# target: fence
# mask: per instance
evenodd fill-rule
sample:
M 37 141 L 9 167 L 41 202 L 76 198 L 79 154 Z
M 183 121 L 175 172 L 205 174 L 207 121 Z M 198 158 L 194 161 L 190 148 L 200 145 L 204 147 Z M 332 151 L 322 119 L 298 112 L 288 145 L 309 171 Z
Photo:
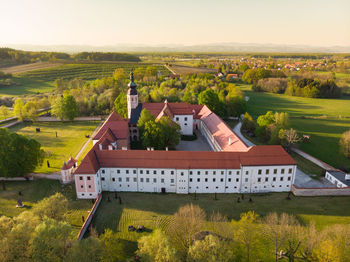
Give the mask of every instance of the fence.
M 98 121 L 102 120 L 102 117 L 100 116 L 89 116 L 85 117 L 78 117 L 74 118 L 74 121 Z M 44 117 L 40 117 L 35 121 L 40 122 L 58 122 L 63 121 L 54 117 L 42 116 Z
M 99 194 L 99 195 L 94 204 L 87 218 L 81 228 L 78 235 L 78 240 L 81 240 L 86 232 L 88 228 L 99 205 L 102 199 L 102 194 Z
M 333 187 L 312 188 L 308 188 L 298 187 L 294 185 L 292 187 L 292 191 L 295 196 L 349 196 L 350 194 L 350 187 L 341 188 Z

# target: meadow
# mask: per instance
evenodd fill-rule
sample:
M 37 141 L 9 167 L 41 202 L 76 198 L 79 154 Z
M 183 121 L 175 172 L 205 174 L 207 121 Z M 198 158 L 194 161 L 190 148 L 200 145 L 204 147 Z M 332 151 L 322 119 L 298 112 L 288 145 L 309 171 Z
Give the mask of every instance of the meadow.
M 93 204 L 90 200 L 77 200 L 75 190 L 74 184 L 62 186 L 59 181 L 42 179 L 32 181 L 14 182 L 6 182 L 6 190 L 0 190 L 0 217 L 3 215 L 11 217 L 14 217 L 18 215 L 22 212 L 31 209 L 37 202 L 58 192 L 62 193 L 69 201 L 68 208 L 69 210 L 66 216 L 67 221 L 72 225 L 74 234 L 78 233 L 82 225 L 82 216 L 87 217 Z M 16 208 L 19 190 L 22 194 L 22 201 L 25 206 L 24 208 Z
M 42 166 L 36 168 L 35 173 L 50 173 L 59 171 L 65 161 L 71 156 L 75 157 L 85 143 L 89 139 L 84 136 L 87 135 L 91 135 L 98 125 L 98 122 L 89 121 L 85 122 L 79 122 L 39 122 L 31 124 L 20 124 L 8 129 L 11 131 L 28 136 L 29 137 L 35 139 L 40 142 L 47 155 L 43 162 Z M 40 128 L 40 132 L 36 132 L 36 127 Z M 50 164 L 50 167 L 47 166 L 47 160 Z M 58 136 L 56 139 L 56 132 L 57 131 Z
M 289 96 L 282 94 L 278 94 L 255 92 L 251 91 L 251 86 L 247 85 L 240 85 L 248 97 L 249 95 L 248 108 L 248 112 L 255 118 L 269 111 L 288 112 L 290 116 L 290 126 L 298 131 L 302 135 L 310 135 L 310 141 L 306 143 L 299 143 L 299 147 L 306 152 L 337 168 L 341 166 L 350 168 L 350 160 L 344 157 L 340 151 L 339 144 L 339 139 L 344 132 L 350 129 L 350 97 L 345 97 L 338 99 L 321 99 L 298 97 Z

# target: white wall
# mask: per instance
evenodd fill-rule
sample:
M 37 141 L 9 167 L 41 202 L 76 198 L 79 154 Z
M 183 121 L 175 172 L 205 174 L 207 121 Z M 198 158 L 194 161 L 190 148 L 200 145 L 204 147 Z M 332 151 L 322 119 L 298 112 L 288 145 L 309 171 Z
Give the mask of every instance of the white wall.
M 181 129 L 181 133 L 184 135 L 193 135 L 193 115 L 174 115 L 173 121 L 177 122 L 180 125 Z

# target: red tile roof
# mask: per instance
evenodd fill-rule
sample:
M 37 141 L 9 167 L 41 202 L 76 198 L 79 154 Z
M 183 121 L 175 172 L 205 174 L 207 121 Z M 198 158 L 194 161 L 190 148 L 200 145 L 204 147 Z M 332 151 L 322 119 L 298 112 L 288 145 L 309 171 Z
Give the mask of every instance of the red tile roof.
M 77 161 L 76 159 L 75 159 L 71 156 L 69 160 L 66 162 L 64 164 L 61 169 L 62 170 L 67 170 L 73 167 Z
M 112 112 L 106 120 L 95 136 L 92 138 L 95 140 L 99 140 L 104 134 L 109 128 L 117 139 L 125 139 L 129 137 L 129 127 L 128 122 L 115 112 Z
M 280 146 L 257 146 L 250 148 L 249 152 L 226 152 L 204 151 L 190 152 L 192 151 L 157 151 L 135 150 L 98 150 L 96 147 L 91 150 L 75 172 L 75 174 L 95 174 L 100 166 L 106 168 L 115 168 L 119 167 L 130 168 L 163 168 L 186 169 L 240 169 L 241 166 L 255 166 L 259 165 L 263 166 L 284 165 L 296 165 L 294 159 Z
M 188 103 L 184 102 L 179 102 L 171 103 L 167 102 L 167 103 L 164 102 L 160 103 L 143 103 L 141 108 L 149 110 L 151 114 L 152 114 L 157 118 L 159 115 L 163 110 L 163 109 L 168 108 L 174 116 L 175 115 L 193 115 L 194 113 L 198 113 L 200 109 L 198 109 L 204 106 L 202 105 L 192 105 Z M 167 106 L 164 105 L 167 104 Z

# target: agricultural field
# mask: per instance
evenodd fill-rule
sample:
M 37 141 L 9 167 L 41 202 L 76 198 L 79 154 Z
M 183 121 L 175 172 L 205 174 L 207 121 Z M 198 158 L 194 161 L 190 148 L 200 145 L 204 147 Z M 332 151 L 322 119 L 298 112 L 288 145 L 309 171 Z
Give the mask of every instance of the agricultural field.
M 262 114 L 264 114 L 268 111 L 288 112 L 290 116 L 290 126 L 295 129 L 301 134 L 310 135 L 310 141 L 306 143 L 300 143 L 299 147 L 306 152 L 335 167 L 344 166 L 350 168 L 350 160 L 346 158 L 341 153 L 339 149 L 339 139 L 344 132 L 350 129 L 350 97 L 344 97 L 340 99 L 317 99 L 300 97 L 296 97 L 278 94 L 252 92 L 249 85 L 240 85 L 249 97 L 248 106 L 248 112 L 255 118 Z
M 174 64 L 170 64 L 172 65 L 168 67 L 176 73 L 176 74 L 181 75 L 191 74 L 200 73 L 216 73 L 216 71 L 217 70 L 213 69 L 198 67 L 194 67 L 182 65 Z
M 164 195 L 160 194 L 144 193 L 118 193 L 122 200 L 122 205 L 120 205 L 118 200 L 114 198 L 114 193 L 110 193 L 104 192 L 103 199 L 97 211 L 92 223 L 99 233 L 102 233 L 106 228 L 110 228 L 118 234 L 120 238 L 129 242 L 136 247 L 136 242 L 138 238 L 147 233 L 128 232 L 128 226 L 131 225 L 135 226 L 144 225 L 148 231 L 160 227 L 165 230 L 170 222 L 172 216 L 181 206 L 191 203 L 198 205 L 205 210 L 208 216 L 214 212 L 219 212 L 228 217 L 229 221 L 233 219 L 239 220 L 240 214 L 252 210 L 263 216 L 270 212 L 276 212 L 280 213 L 285 212 L 297 216 L 301 223 L 308 224 L 313 220 L 318 228 L 334 224 L 350 224 L 350 210 L 343 207 L 350 201 L 350 197 L 296 197 L 292 196 L 292 200 L 286 200 L 288 193 L 277 193 L 246 195 L 244 200 L 237 204 L 237 198 L 242 196 L 237 194 L 218 194 L 216 201 L 213 194 L 197 194 L 197 200 L 194 200 L 194 195 L 168 194 Z M 249 197 L 252 197 L 253 202 L 249 202 Z M 111 201 L 107 201 L 108 193 Z
M 33 79 L 25 77 L 13 77 L 13 81 L 17 84 L 11 86 L 3 87 L 0 88 L 0 97 L 3 96 L 11 96 L 30 95 L 34 95 L 43 93 L 47 93 L 52 91 L 54 87 L 53 82 L 48 81 L 44 81 L 37 79 Z
M 87 135 L 91 135 L 98 125 L 99 122 L 90 121 L 84 122 L 39 122 L 27 125 L 23 124 L 20 124 L 10 128 L 9 130 L 35 139 L 40 142 L 47 155 L 44 160 L 43 165 L 35 170 L 36 173 L 50 173 L 59 171 L 65 161 L 71 156 L 75 157 L 85 143 L 89 139 L 84 136 Z M 36 132 L 36 127 L 40 128 L 40 132 Z M 47 166 L 47 160 L 50 163 L 50 167 Z M 56 139 L 56 132 L 57 131 L 58 136 Z
M 35 70 L 47 68 L 54 67 L 61 65 L 61 63 L 57 63 L 41 62 L 36 62 L 38 63 L 34 63 L 18 65 L 8 67 L 0 68 L 0 71 L 4 71 L 2 72 L 7 73 L 15 74 L 22 73 Z
M 20 74 L 18 76 L 24 77 L 32 79 L 38 79 L 44 81 L 53 81 L 59 78 L 67 79 L 80 78 L 86 80 L 91 80 L 99 78 L 111 76 L 114 71 L 118 68 L 122 68 L 127 72 L 138 67 L 156 66 L 157 70 L 165 74 L 169 74 L 169 72 L 164 66 L 160 65 L 149 64 L 141 63 L 89 63 L 91 64 L 85 63 L 87 64 L 66 64 L 58 66 L 53 68 L 49 68 L 32 71 Z
M 74 184 L 62 186 L 59 181 L 43 179 L 38 179 L 40 180 L 17 182 L 6 182 L 6 190 L 0 190 L 0 217 L 3 215 L 11 217 L 17 216 L 22 212 L 31 209 L 37 202 L 58 192 L 59 192 L 66 196 L 69 202 L 69 211 L 66 218 L 68 222 L 72 225 L 74 234 L 78 234 L 79 231 L 82 225 L 82 216 L 87 217 L 92 206 L 91 200 L 76 200 L 76 196 Z M 26 208 L 16 208 L 19 190 L 22 194 L 22 201 Z

